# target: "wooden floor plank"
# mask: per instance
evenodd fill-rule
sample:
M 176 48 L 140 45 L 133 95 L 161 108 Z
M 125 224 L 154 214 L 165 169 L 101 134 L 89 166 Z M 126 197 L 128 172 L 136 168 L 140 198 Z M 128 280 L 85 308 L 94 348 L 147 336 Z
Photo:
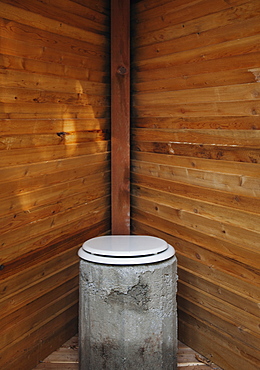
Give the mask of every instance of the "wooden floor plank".
M 74 336 L 60 347 L 58 350 L 54 352 L 46 358 L 33 370 L 45 369 L 50 370 L 79 370 L 78 345 L 78 336 Z M 178 369 L 183 370 L 208 370 L 212 369 L 217 370 L 222 370 L 212 363 L 208 362 L 205 358 L 184 344 L 179 341 L 178 344 Z

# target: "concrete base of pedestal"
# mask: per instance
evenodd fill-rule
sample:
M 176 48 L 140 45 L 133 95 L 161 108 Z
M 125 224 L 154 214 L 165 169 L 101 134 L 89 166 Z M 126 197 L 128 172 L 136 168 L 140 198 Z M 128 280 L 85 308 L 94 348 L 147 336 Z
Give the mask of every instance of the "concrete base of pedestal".
M 80 262 L 80 304 L 79 327 L 80 370 L 98 370 L 102 369 L 115 370 L 171 370 L 176 369 L 177 343 L 177 319 L 176 296 L 177 274 L 177 264 L 175 256 L 170 259 L 159 263 L 130 266 L 107 265 L 97 264 L 82 260 Z

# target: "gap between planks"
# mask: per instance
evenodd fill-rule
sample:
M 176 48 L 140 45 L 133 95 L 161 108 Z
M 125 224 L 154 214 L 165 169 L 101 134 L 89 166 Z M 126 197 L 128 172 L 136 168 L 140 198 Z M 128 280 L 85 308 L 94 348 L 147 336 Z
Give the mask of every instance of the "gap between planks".
M 78 359 L 78 336 L 76 335 L 69 340 L 65 343 L 56 351 L 44 359 L 34 370 L 46 369 L 53 370 L 79 370 Z M 222 369 L 210 362 L 205 358 L 184 344 L 179 341 L 178 344 L 178 364 L 177 368 L 181 370 L 208 370 L 212 369 L 216 370 L 220 370 Z

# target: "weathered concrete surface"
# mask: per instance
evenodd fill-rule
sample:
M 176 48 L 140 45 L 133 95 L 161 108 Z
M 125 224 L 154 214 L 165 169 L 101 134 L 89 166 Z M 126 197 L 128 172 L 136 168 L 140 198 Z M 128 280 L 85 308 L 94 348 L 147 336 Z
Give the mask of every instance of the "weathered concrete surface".
M 176 368 L 177 342 L 177 320 L 176 297 L 177 264 L 175 256 L 169 260 L 153 264 L 130 266 L 116 266 L 97 264 L 81 260 L 80 265 L 80 313 L 79 322 L 80 370 L 97 370 L 102 369 L 117 370 L 134 370 L 138 369 L 147 370 L 171 370 Z

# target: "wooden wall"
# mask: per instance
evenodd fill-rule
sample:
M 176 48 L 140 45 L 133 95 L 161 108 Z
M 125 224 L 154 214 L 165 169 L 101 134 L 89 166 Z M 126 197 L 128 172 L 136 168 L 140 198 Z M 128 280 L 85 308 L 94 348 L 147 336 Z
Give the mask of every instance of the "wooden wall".
M 6 370 L 11 369 L 28 370 L 77 331 L 78 273 L 78 262 L 77 251 L 82 242 L 91 237 L 109 232 L 110 226 L 110 208 L 109 139 L 110 135 L 109 80 L 109 1 L 103 0 L 1 0 L 0 5 L 0 184 L 0 227 L 1 231 L 0 254 L 0 277 L 1 281 L 0 306 L 1 317 L 0 326 L 0 368 Z
M 260 354 L 259 298 L 260 236 L 260 76 L 260 2 L 241 0 L 140 0 L 133 3 L 132 33 L 134 37 L 132 50 L 133 68 L 132 171 L 132 233 L 155 235 L 164 238 L 176 248 L 179 267 L 178 303 L 179 307 L 179 338 L 187 344 L 227 370 L 251 370 L 259 368 Z

